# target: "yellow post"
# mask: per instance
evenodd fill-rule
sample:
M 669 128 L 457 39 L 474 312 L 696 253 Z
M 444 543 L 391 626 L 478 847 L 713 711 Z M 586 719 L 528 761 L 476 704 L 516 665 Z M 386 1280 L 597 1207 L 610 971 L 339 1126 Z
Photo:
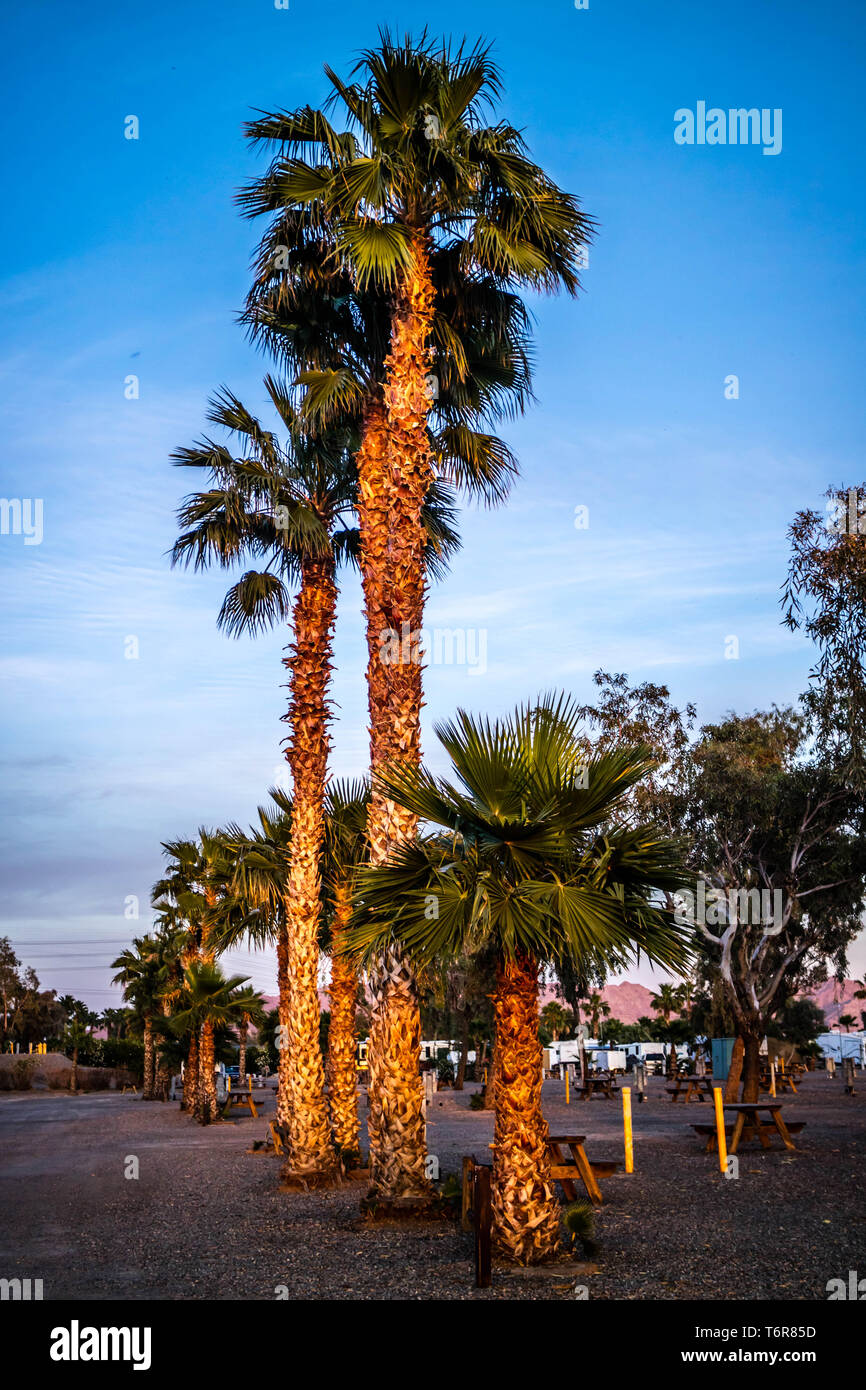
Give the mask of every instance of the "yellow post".
M 720 1172 L 725 1173 L 727 1169 L 727 1154 L 722 1089 L 718 1087 L 713 1087 L 714 1094 L 715 1114 Z
M 770 1061 L 770 1088 L 769 1092 L 771 1096 L 775 1098 L 777 1093 L 776 1090 L 776 1074 L 775 1061 Z
M 633 1153 L 633 1144 L 631 1098 L 631 1087 L 622 1087 L 625 1155 L 625 1172 L 629 1174 L 634 1172 Z
M 565 1102 L 568 1106 L 570 1103 L 569 1080 L 569 1071 L 568 1064 L 565 1064 Z

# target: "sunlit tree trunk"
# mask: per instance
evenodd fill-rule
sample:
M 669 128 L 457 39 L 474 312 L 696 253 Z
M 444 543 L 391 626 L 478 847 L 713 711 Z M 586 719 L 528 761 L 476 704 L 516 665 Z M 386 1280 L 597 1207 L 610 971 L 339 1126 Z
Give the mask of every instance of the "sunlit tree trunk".
M 193 1026 L 190 1033 L 190 1040 L 186 1065 L 184 1069 L 183 1086 L 183 1109 L 192 1116 L 198 1115 L 199 1069 L 199 1043 L 197 1027 Z
M 239 1072 L 239 1085 L 243 1087 L 246 1077 L 246 1055 L 247 1049 L 248 1023 L 245 1018 L 239 1027 L 239 1060 L 238 1064 Z
M 207 1020 L 202 1024 L 200 1046 L 199 1065 L 198 1110 L 197 1117 L 202 1124 L 209 1124 L 218 1117 L 218 1106 L 216 1093 L 214 1027 L 211 1020 Z
M 498 1065 L 496 1080 L 492 1194 L 493 1233 L 496 1246 L 508 1258 L 522 1265 L 539 1263 L 555 1254 L 559 1243 L 560 1210 L 553 1183 L 547 1142 L 549 1131 L 542 1112 L 542 1049 L 538 1034 L 538 972 L 536 962 L 526 957 L 500 963 L 494 1000 Z
M 433 477 L 427 432 L 430 360 L 429 344 L 434 298 L 427 248 L 422 238 L 414 237 L 413 262 L 396 293 L 383 399 L 368 412 L 363 445 L 359 453 L 361 565 L 367 627 L 371 768 L 374 773 L 396 759 L 420 765 L 421 664 L 419 647 L 423 618 L 425 588 L 423 508 Z M 370 1160 L 374 1187 L 379 1201 L 422 1199 L 429 1195 L 420 1057 L 420 1009 L 414 970 L 407 959 L 395 948 L 370 968 L 372 1002 L 369 1045 L 369 1114 Z M 415 819 L 373 790 L 368 819 L 371 864 L 383 863 L 394 846 L 415 835 Z
M 151 1017 L 146 1017 L 144 1024 L 143 1039 L 144 1047 L 143 1070 L 143 1087 L 142 1096 L 143 1100 L 150 1101 L 154 1099 L 154 1043 L 152 1023 Z
M 319 1033 L 320 1013 L 318 997 L 319 930 L 321 885 L 320 862 L 324 832 L 324 803 L 329 747 L 328 689 L 331 667 L 331 647 L 336 605 L 333 558 L 302 560 L 300 589 L 293 608 L 293 642 L 286 662 L 290 673 L 289 737 L 287 756 L 294 781 L 287 905 L 288 927 L 288 967 L 291 980 L 290 1045 L 289 1067 L 291 1102 L 289 1157 L 283 1172 L 284 1181 L 319 1186 L 338 1181 L 340 1171 L 331 1137 Z
M 332 930 L 331 976 L 329 989 L 330 1015 L 327 1068 L 330 1112 L 334 1139 L 339 1148 L 341 1159 L 348 1168 L 359 1164 L 360 1126 L 358 1109 L 355 1024 L 357 985 L 357 968 L 351 957 L 340 953 L 352 906 L 349 884 L 338 884 L 335 891 L 335 906 Z
M 290 1068 L 290 1036 L 291 994 L 288 964 L 288 935 L 285 923 L 281 923 L 278 930 L 277 947 L 278 982 L 278 1033 L 277 1038 L 278 1060 L 278 1079 L 276 1099 L 276 1118 L 279 1125 L 287 1129 L 290 1125 L 291 1113 Z

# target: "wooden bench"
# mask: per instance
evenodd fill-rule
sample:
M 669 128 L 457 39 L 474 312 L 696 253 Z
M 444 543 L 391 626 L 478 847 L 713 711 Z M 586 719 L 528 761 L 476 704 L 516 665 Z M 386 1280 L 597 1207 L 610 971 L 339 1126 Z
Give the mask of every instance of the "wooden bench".
M 712 1097 L 713 1090 L 711 1077 L 693 1074 L 678 1074 L 673 1080 L 673 1084 L 669 1084 L 664 1088 L 672 1097 L 672 1103 L 676 1103 L 679 1096 L 685 1091 L 684 1098 L 684 1103 L 688 1104 L 694 1096 L 700 1102 L 704 1102 L 706 1096 Z
M 695 1123 L 690 1126 L 700 1137 L 707 1136 L 705 1152 L 709 1152 L 716 1146 L 716 1125 Z M 792 1135 L 799 1134 L 806 1126 L 807 1122 L 790 1122 L 786 1124 L 787 1132 Z M 733 1133 L 733 1126 L 726 1126 L 726 1139 L 731 1140 Z
M 242 1105 L 247 1105 L 253 1118 L 258 1118 L 258 1113 L 252 1091 L 248 1091 L 229 1091 L 223 1108 L 221 1112 L 222 1118 L 228 1118 L 229 1113 L 232 1109 Z
M 547 1144 L 551 1160 L 551 1178 L 561 1183 L 567 1201 L 577 1201 L 577 1191 L 575 1187 L 575 1178 L 580 1178 L 592 1202 L 596 1205 L 602 1205 L 603 1200 L 598 1180 L 612 1175 L 620 1165 L 616 1162 L 590 1162 L 583 1147 L 585 1135 L 550 1135 Z M 563 1144 L 571 1151 L 572 1161 L 568 1162 L 562 1152 Z
M 786 1148 L 792 1151 L 795 1147 L 791 1138 L 791 1134 L 801 1132 L 807 1122 L 794 1122 L 789 1125 L 782 1119 L 782 1101 L 725 1103 L 724 1110 L 733 1112 L 735 1117 L 728 1147 L 729 1153 L 736 1154 L 741 1138 L 757 1137 L 764 1149 L 771 1148 L 767 1122 L 761 1119 L 761 1112 L 765 1112 L 772 1126 L 779 1135 Z M 700 1132 L 709 1132 L 705 1151 L 710 1152 L 717 1144 L 716 1126 L 700 1126 Z

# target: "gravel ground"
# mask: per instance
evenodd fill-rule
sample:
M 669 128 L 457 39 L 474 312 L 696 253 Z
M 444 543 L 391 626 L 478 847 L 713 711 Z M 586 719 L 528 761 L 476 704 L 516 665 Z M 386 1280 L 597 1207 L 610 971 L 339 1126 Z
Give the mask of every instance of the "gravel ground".
M 45 1299 L 274 1299 L 283 1285 L 290 1299 L 573 1299 L 575 1284 L 587 1284 L 590 1299 L 825 1300 L 827 1280 L 866 1272 L 866 1198 L 863 1181 L 866 1140 L 866 1077 L 860 1077 L 856 1096 L 845 1097 L 841 1081 L 818 1073 L 807 1076 L 798 1096 L 785 1098 L 785 1115 L 808 1121 L 795 1153 L 749 1145 L 740 1149 L 739 1180 L 725 1180 L 688 1125 L 712 1116 L 709 1104 L 672 1105 L 655 1077 L 646 1104 L 635 1106 L 635 1173 L 604 1180 L 605 1206 L 597 1216 L 597 1272 L 581 1271 L 568 1259 L 539 1275 L 496 1268 L 491 1290 L 473 1289 L 471 1240 L 450 1221 L 367 1226 L 358 1216 L 361 1181 L 323 1194 L 289 1194 L 278 1190 L 279 1159 L 246 1151 L 253 1138 L 264 1138 L 274 1102 L 269 1095 L 265 1116 L 198 1129 L 173 1105 L 149 1104 L 113 1093 L 82 1095 L 24 1093 L 0 1095 L 0 1277 L 43 1278 Z M 469 1110 L 470 1091 L 439 1093 L 428 1115 L 428 1143 L 444 1172 L 458 1171 L 462 1154 L 486 1157 L 493 1115 Z M 565 1107 L 563 1084 L 552 1080 L 544 1088 L 545 1111 L 555 1131 L 585 1133 L 591 1159 L 622 1159 L 621 1105 L 598 1099 Z M 139 1179 L 124 1177 L 130 1155 L 139 1159 Z

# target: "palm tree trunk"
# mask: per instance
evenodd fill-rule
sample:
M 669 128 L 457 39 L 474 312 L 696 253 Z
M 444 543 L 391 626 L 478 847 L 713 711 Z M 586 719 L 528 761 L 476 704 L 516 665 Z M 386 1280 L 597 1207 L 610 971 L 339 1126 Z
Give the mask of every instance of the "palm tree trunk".
M 542 1049 L 538 1034 L 538 972 L 536 962 L 525 956 L 499 964 L 494 1005 L 498 1062 L 493 1157 L 492 1205 L 494 1242 L 504 1255 L 522 1265 L 539 1263 L 554 1255 L 558 1247 L 560 1211 L 553 1184 L 547 1141 L 549 1132 L 541 1107 L 542 1073 Z
M 368 411 L 363 445 L 359 452 L 361 565 L 367 629 L 371 768 L 374 773 L 395 759 L 420 765 L 420 715 L 422 703 L 422 672 L 419 649 L 425 595 L 424 532 L 421 516 L 433 477 L 427 429 L 429 352 L 434 296 L 427 247 L 420 236 L 413 242 L 413 262 L 395 297 L 383 400 Z M 396 948 L 375 963 L 370 975 L 372 1001 L 369 1046 L 369 1131 L 371 1172 L 379 1202 L 425 1199 L 429 1195 L 420 1057 L 420 1009 L 415 975 L 410 963 Z M 415 835 L 415 819 L 373 790 L 367 826 L 371 864 L 383 863 L 394 846 Z
M 331 1137 L 319 1034 L 320 1015 L 318 987 L 320 896 L 320 862 L 324 832 L 324 802 L 330 741 L 328 698 L 336 593 L 332 557 L 302 560 L 300 589 L 293 610 L 294 639 L 286 663 L 290 673 L 289 739 L 287 755 L 293 778 L 293 797 L 287 906 L 289 920 L 288 963 L 292 994 L 289 1073 L 292 1102 L 289 1155 L 282 1178 L 309 1187 L 338 1182 L 340 1171 Z
M 187 1060 L 184 1071 L 183 1086 L 183 1109 L 194 1118 L 198 1113 L 199 1071 L 199 1044 L 197 1028 L 193 1027 L 191 1031 Z
M 278 1015 L 279 1029 L 277 1041 L 278 1055 L 278 1079 L 276 1099 L 276 1116 L 278 1125 L 286 1129 L 290 1128 L 291 1110 L 290 1069 L 290 1034 L 291 1002 L 290 981 L 288 965 L 288 934 L 284 921 L 279 928 L 277 943 L 278 985 Z
M 143 1037 L 144 1047 L 143 1070 L 143 1084 L 142 1099 L 151 1102 L 154 1098 L 154 1043 L 152 1022 L 149 1016 L 145 1020 Z
M 735 1039 L 726 1083 L 724 1099 L 728 1102 L 734 1103 L 738 1102 L 745 1047 L 742 1036 L 738 1034 Z
M 239 1085 L 243 1087 L 246 1077 L 246 1059 L 248 1028 L 248 1023 L 245 1019 L 239 1028 Z
M 356 968 L 351 958 L 341 953 L 341 946 L 352 908 L 350 888 L 347 883 L 340 883 L 335 892 L 335 910 L 332 928 L 331 975 L 329 990 L 330 1018 L 327 1068 L 330 1112 L 334 1138 L 345 1166 L 356 1166 L 360 1160 L 360 1124 L 358 1111 L 355 1025 L 357 982 Z
M 78 1049 L 77 1044 L 73 1049 L 69 1088 L 73 1095 L 77 1090 Z
M 199 1060 L 198 1110 L 197 1117 L 200 1123 L 206 1125 L 217 1119 L 218 1111 L 215 1077 L 215 1050 L 213 1021 L 207 1020 L 202 1024 Z

